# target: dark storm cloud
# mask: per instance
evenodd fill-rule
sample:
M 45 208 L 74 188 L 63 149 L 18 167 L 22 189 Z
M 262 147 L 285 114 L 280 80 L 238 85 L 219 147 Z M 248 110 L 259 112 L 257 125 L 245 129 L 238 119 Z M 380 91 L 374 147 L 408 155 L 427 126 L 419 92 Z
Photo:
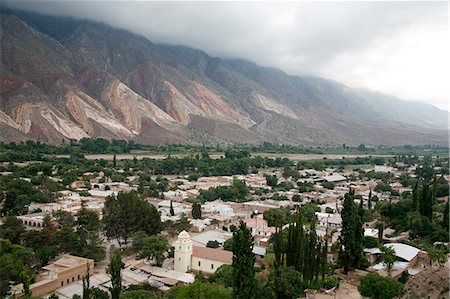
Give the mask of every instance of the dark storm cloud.
M 284 2 L 165 2 L 103 1 L 75 2 L 65 1 L 53 2 L 31 1 L 22 2 L 14 1 L 5 1 L 8 6 L 54 15 L 60 15 L 99 21 L 143 35 L 157 43 L 181 44 L 204 50 L 210 55 L 228 58 L 242 58 L 264 65 L 277 67 L 294 74 L 316 75 L 341 80 L 350 85 L 372 87 L 401 96 L 411 97 L 408 92 L 396 89 L 392 82 L 396 68 L 385 75 L 379 73 L 379 69 L 386 63 L 385 69 L 392 67 L 393 61 L 377 58 L 386 55 L 386 47 L 401 40 L 402 34 L 414 28 L 432 24 L 443 25 L 438 29 L 446 31 L 447 23 L 446 2 Z M 441 89 L 430 102 L 441 106 L 445 93 Z M 402 88 L 407 84 L 414 85 L 411 80 L 398 85 Z M 398 72 L 405 73 L 405 66 L 399 65 Z M 376 76 L 386 77 L 386 83 L 376 79 Z M 428 52 L 418 59 L 426 59 Z M 423 90 L 419 95 L 424 94 L 431 95 Z M 413 57 L 418 54 L 410 53 Z M 402 45 L 394 47 L 399 49 Z

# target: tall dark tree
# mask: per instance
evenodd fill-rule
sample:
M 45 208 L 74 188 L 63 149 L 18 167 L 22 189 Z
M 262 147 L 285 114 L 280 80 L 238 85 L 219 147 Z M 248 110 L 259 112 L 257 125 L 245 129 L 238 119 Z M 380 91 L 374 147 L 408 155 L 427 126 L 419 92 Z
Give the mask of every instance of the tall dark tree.
M 419 186 L 419 182 L 418 180 L 414 186 L 413 191 L 413 198 L 412 207 L 413 211 L 417 211 L 419 207 L 419 189 L 418 191 Z
M 358 206 L 354 202 L 354 191 L 353 189 L 346 193 L 345 195 L 342 213 L 342 219 L 343 225 L 340 238 L 340 251 L 339 258 L 346 274 L 350 269 L 358 267 L 363 255 L 363 238 L 364 236 L 362 224 L 363 224 L 362 219 L 360 215 Z
M 382 242 L 383 238 L 384 224 L 381 222 L 380 221 L 377 225 L 378 233 L 378 241 L 381 242 Z
M 175 214 L 173 206 L 173 202 L 171 200 L 170 202 L 170 214 L 171 216 L 175 216 Z
M 250 229 L 246 227 L 245 223 L 242 220 L 238 229 L 233 234 L 233 244 L 232 242 L 233 260 L 232 264 L 233 270 L 233 292 L 234 298 L 243 299 L 253 298 L 254 290 L 256 282 L 255 281 L 255 268 L 254 270 L 255 257 L 252 251 L 253 249 L 253 244 L 252 235 Z
M 192 217 L 195 219 L 201 219 L 202 214 L 201 207 L 200 203 L 197 202 L 192 205 Z
M 419 211 L 421 215 L 427 217 L 431 222 L 432 214 L 432 192 L 428 184 L 424 184 L 422 187 L 421 198 L 420 196 L 419 207 Z
M 281 277 L 289 267 L 297 272 L 296 276 L 300 277 L 301 283 L 300 289 L 316 281 L 321 277 L 322 281 L 325 277 L 327 257 L 327 252 L 328 248 L 326 240 L 322 240 L 317 237 L 315 227 L 315 221 L 311 222 L 308 230 L 305 230 L 302 221 L 301 213 L 297 213 L 290 219 L 293 219 L 288 228 L 283 231 L 280 228 L 274 235 L 272 239 L 275 257 L 275 271 L 277 277 Z M 283 288 L 276 284 L 281 283 L 278 279 L 274 287 L 274 291 L 279 298 L 284 298 L 284 293 Z
M 368 210 L 371 210 L 372 208 L 372 201 L 371 203 L 372 197 L 372 192 L 371 188 L 369 193 L 368 200 Z
M 449 202 L 447 199 L 447 203 L 446 203 L 444 212 L 443 216 L 443 220 L 442 224 L 445 230 L 446 229 L 448 232 L 449 228 L 449 224 L 450 226 L 449 219 Z
M 431 192 L 431 203 L 432 205 L 436 203 L 436 199 L 437 183 L 437 179 L 435 174 L 433 181 L 433 184 Z
M 110 258 L 110 262 L 108 266 L 107 272 L 111 277 L 111 285 L 110 289 L 111 297 L 113 299 L 119 299 L 120 294 L 122 287 L 122 280 L 121 271 L 124 267 L 124 263 L 122 261 L 120 252 L 115 252 Z
M 85 276 L 83 276 L 82 283 L 83 287 L 83 291 L 82 298 L 85 299 L 90 299 L 90 271 L 89 264 L 87 264 Z

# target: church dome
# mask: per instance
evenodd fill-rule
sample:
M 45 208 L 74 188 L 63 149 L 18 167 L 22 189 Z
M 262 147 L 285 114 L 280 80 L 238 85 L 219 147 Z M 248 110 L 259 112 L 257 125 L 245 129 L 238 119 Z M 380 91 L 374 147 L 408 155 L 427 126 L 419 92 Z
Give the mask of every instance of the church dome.
M 179 239 L 189 239 L 190 237 L 190 236 L 187 231 L 183 230 L 178 236 Z

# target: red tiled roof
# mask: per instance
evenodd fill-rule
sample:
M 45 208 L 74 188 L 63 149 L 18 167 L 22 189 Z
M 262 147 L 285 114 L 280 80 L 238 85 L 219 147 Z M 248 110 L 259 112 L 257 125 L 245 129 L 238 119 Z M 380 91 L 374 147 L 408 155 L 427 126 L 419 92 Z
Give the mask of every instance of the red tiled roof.
M 230 251 L 222 250 L 222 249 L 203 247 L 193 246 L 193 251 L 192 256 L 205 259 L 216 261 L 218 261 L 231 264 L 232 262 L 233 253 Z

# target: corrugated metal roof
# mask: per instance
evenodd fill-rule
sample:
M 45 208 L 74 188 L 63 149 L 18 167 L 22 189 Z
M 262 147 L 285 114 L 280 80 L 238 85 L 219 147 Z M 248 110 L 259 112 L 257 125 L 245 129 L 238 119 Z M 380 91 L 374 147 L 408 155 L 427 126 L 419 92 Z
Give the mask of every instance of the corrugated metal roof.
M 390 248 L 392 248 L 395 252 L 396 256 L 405 260 L 409 262 L 410 261 L 416 257 L 417 255 L 421 250 L 415 247 L 406 244 L 398 243 L 390 243 L 388 244 L 383 245 Z

